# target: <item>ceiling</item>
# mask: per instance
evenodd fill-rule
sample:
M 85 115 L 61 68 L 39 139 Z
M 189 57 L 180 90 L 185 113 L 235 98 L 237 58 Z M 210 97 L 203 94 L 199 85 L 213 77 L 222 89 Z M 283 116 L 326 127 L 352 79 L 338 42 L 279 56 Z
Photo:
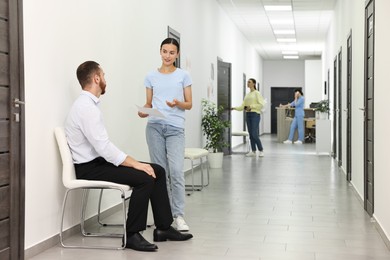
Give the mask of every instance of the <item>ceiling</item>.
M 332 19 L 333 11 L 337 0 L 216 0 L 243 34 L 265 60 L 284 59 L 282 51 L 297 51 L 297 55 L 293 53 L 287 56 L 298 56 L 299 59 L 320 59 L 326 39 L 327 32 Z M 264 7 L 268 5 L 277 6 L 291 6 L 291 11 L 266 11 Z M 292 38 L 296 38 L 296 42 L 279 42 L 282 41 L 288 41 Z M 285 30 L 280 33 L 275 30 Z M 290 31 L 288 35 L 286 29 Z

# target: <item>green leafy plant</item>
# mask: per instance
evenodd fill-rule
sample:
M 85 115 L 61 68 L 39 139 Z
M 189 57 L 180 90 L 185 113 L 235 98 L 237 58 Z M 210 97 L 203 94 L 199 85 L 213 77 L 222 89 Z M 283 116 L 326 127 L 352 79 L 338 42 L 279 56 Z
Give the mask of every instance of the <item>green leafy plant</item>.
M 218 107 L 214 102 L 204 99 L 203 98 L 201 102 L 202 106 L 202 118 L 201 123 L 203 134 L 206 138 L 206 144 L 205 149 L 210 150 L 215 153 L 215 152 L 222 151 L 222 147 L 227 147 L 230 145 L 224 141 L 224 137 L 223 135 L 225 130 L 230 126 L 230 122 L 222 118 L 222 114 L 224 109 L 222 105 Z
M 316 111 L 320 112 L 329 113 L 330 108 L 329 105 L 329 100 L 321 100 L 314 109 Z

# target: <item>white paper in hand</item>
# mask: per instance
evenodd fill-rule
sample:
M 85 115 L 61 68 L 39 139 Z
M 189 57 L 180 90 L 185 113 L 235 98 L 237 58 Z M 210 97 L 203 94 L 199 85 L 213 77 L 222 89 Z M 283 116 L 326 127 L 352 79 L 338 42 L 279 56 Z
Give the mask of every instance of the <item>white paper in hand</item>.
M 149 114 L 147 115 L 152 116 L 164 118 L 166 117 L 158 110 L 153 108 L 149 108 L 143 107 L 136 105 L 139 112 L 141 112 L 145 114 Z

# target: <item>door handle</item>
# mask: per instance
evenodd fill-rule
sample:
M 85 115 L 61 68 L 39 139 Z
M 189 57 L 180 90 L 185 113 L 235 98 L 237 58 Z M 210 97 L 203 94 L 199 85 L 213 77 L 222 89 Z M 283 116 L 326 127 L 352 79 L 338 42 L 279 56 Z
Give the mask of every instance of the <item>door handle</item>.
M 359 108 L 360 111 L 361 109 L 361 111 L 365 112 L 365 108 Z
M 18 99 L 19 98 L 14 98 L 14 103 L 15 107 L 19 107 L 21 105 L 25 105 L 25 102 Z

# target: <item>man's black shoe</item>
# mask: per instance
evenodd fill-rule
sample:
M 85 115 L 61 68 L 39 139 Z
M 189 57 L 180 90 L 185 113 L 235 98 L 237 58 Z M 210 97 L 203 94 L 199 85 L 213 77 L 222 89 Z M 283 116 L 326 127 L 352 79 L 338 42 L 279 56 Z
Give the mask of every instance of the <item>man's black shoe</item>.
M 169 240 L 174 241 L 182 241 L 190 239 L 194 236 L 193 235 L 188 233 L 184 234 L 178 231 L 172 227 L 169 227 L 167 230 L 155 229 L 153 235 L 155 243 L 156 242 L 160 242 Z
M 149 243 L 142 235 L 137 232 L 131 235 L 127 236 L 126 248 L 128 248 L 139 251 L 149 251 L 147 252 L 155 251 L 158 249 L 157 245 Z

